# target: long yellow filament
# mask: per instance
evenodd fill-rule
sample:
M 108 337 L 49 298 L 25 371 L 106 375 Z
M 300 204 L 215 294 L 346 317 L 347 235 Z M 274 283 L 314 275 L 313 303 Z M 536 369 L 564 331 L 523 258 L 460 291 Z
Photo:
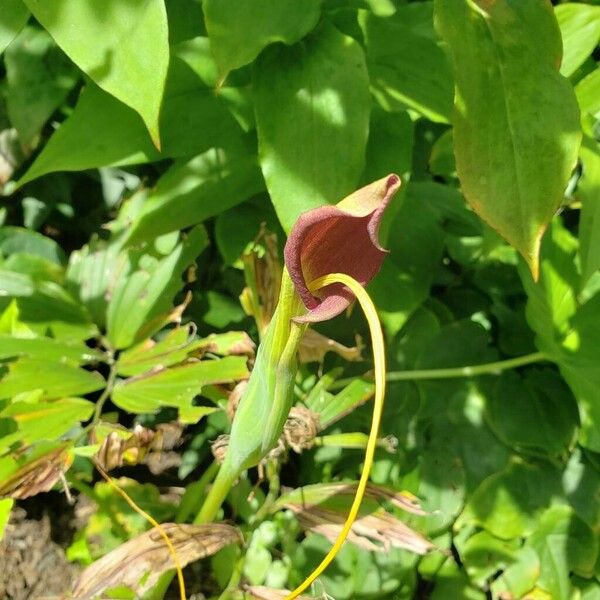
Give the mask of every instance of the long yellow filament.
M 366 290 L 353 278 L 345 274 L 337 273 L 326 275 L 317 279 L 308 286 L 313 291 L 334 283 L 340 283 L 348 287 L 356 297 L 365 315 L 369 326 L 373 351 L 375 379 L 375 394 L 371 428 L 366 448 L 363 468 L 354 499 L 345 523 L 335 543 L 319 565 L 305 580 L 305 581 L 286 597 L 285 600 L 293 600 L 305 591 L 323 572 L 333 560 L 344 543 L 358 514 L 368 482 L 377 443 L 377 438 L 383 410 L 386 378 L 384 339 L 376 309 Z
M 131 508 L 155 527 L 165 542 L 173 561 L 177 573 L 180 595 L 180 600 L 186 600 L 185 583 L 181 567 L 176 550 L 173 544 L 163 528 L 154 518 L 138 506 L 135 502 L 104 470 L 95 460 L 94 465 L 101 475 L 107 482 L 128 504 Z

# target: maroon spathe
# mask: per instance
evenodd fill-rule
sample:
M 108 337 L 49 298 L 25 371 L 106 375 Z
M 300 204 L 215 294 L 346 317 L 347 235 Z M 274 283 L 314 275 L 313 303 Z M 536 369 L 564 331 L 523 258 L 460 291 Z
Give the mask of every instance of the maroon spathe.
M 334 206 L 327 205 L 303 213 L 292 228 L 284 252 L 286 265 L 297 292 L 308 310 L 306 315 L 294 319 L 299 322 L 316 322 L 328 320 L 338 315 L 346 309 L 355 298 L 349 289 L 340 284 L 333 284 L 319 290 L 314 294 L 309 291 L 308 285 L 317 278 L 330 273 L 346 273 L 365 286 L 379 270 L 387 252 L 380 245 L 378 239 L 379 226 L 385 210 L 401 183 L 397 175 L 391 174 L 358 190 Z

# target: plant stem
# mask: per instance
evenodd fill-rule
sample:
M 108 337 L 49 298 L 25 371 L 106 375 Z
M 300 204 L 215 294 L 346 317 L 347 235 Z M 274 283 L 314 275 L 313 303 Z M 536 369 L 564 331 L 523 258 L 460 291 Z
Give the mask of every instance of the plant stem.
M 537 362 L 548 360 L 546 356 L 540 352 L 530 354 L 515 358 L 477 365 L 443 369 L 415 370 L 410 371 L 388 372 L 386 378 L 388 382 L 411 380 L 444 379 L 469 377 L 489 374 L 490 375 L 496 375 L 504 371 Z
M 210 489 L 208 494 L 200 510 L 193 521 L 194 524 L 203 524 L 212 522 L 216 516 L 222 504 L 238 476 L 238 474 L 222 465 L 213 484 Z
M 452 368 L 435 369 L 413 370 L 390 372 L 386 374 L 386 382 L 408 381 L 441 379 L 464 378 L 485 375 L 497 375 L 506 370 L 512 369 L 529 364 L 549 360 L 542 352 L 536 352 L 524 356 L 488 363 Z M 329 386 L 328 390 L 335 390 L 340 389 L 352 382 L 356 378 L 346 378 L 335 381 L 333 385 Z M 367 374 L 363 377 L 370 377 L 372 374 Z

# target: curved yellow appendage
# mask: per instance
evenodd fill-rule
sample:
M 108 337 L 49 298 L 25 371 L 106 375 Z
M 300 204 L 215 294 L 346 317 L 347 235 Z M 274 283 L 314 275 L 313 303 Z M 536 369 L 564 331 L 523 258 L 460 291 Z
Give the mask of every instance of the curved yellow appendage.
M 160 524 L 150 515 L 140 508 L 130 496 L 121 488 L 113 480 L 95 460 L 94 465 L 101 475 L 107 482 L 128 504 L 131 508 L 155 527 L 165 542 L 171 555 L 177 573 L 180 595 L 180 600 L 186 600 L 185 584 L 181 567 L 176 550 L 168 536 Z
M 368 482 L 376 447 L 378 433 L 383 409 L 386 379 L 385 372 L 385 349 L 383 335 L 375 306 L 365 289 L 353 278 L 345 274 L 337 273 L 326 275 L 317 279 L 310 284 L 309 289 L 313 291 L 334 283 L 340 283 L 348 287 L 356 297 L 365 315 L 369 326 L 373 351 L 375 380 L 375 396 L 371 428 L 366 448 L 364 464 L 354 499 L 344 526 L 332 548 L 319 565 L 302 584 L 287 596 L 284 600 L 293 600 L 305 591 L 323 572 L 336 556 L 345 541 L 358 514 Z

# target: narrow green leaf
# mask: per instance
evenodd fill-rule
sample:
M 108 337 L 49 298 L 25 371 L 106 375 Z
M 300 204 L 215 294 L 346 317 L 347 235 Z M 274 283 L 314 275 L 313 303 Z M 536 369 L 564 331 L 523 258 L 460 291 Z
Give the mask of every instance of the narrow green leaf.
M 206 26 L 211 42 L 211 49 L 219 68 L 221 80 L 232 70 L 252 62 L 267 45 L 276 42 L 283 42 L 289 45 L 296 43 L 316 26 L 320 15 L 321 0 L 204 0 L 203 5 Z
M 187 235 L 168 256 L 161 258 L 146 254 L 144 250 L 130 250 L 127 257 L 127 263 L 115 284 L 107 310 L 107 336 L 115 348 L 122 349 L 153 334 L 162 327 L 172 309 L 173 297 L 183 285 L 181 274 L 195 259 L 208 244 L 208 238 L 204 227 L 198 226 Z
M 22 0 L 4 0 L 2 8 L 0 12 L 0 55 L 17 35 L 25 25 L 30 15 L 29 11 Z
M 9 520 L 11 511 L 14 501 L 12 498 L 4 498 L 0 500 L 0 541 L 3 539 L 4 533 Z
M 4 58 L 6 69 L 8 114 L 12 124 L 18 131 L 20 142 L 26 147 L 30 146 L 47 120 L 60 105 L 77 82 L 79 75 L 69 60 L 45 31 L 32 27 L 25 27 L 6 50 Z
M 302 212 L 323 204 L 337 202 L 355 188 L 363 168 L 368 129 L 370 101 L 368 89 L 368 79 L 364 56 L 359 44 L 327 24 L 322 24 L 313 34 L 292 47 L 274 46 L 266 49 L 256 63 L 254 74 L 254 88 L 260 162 L 269 193 L 284 229 L 288 231 Z
M 169 60 L 168 30 L 167 17 L 163 0 L 104 0 L 100 11 L 96 0 L 24 0 L 29 9 L 69 57 L 104 90 L 140 114 L 156 146 L 160 148 L 159 127 L 159 113 L 163 95 Z
M 104 385 L 104 380 L 99 373 L 87 371 L 64 363 L 34 358 L 24 357 L 7 364 L 6 371 L 0 381 L 0 398 L 9 398 L 18 394 L 39 389 L 43 391 L 44 398 L 49 399 L 74 395 L 81 395 L 101 389 Z
M 583 3 L 565 3 L 555 7 L 555 13 L 561 32 L 563 43 L 563 55 L 561 67 L 561 73 L 566 76 L 572 75 L 590 55 L 600 40 L 600 6 L 594 6 Z
M 235 206 L 254 194 L 264 189 L 264 183 L 255 156 L 249 153 L 241 155 L 237 152 L 231 152 L 218 148 L 214 148 L 184 163 L 177 163 L 161 177 L 128 230 L 126 241 L 130 244 L 154 239 L 159 235 L 194 225 Z
M 581 136 L 578 111 L 572 87 L 558 72 L 561 55 L 560 33 L 550 4 L 542 0 L 507 1 L 459 0 L 452 2 L 436 1 L 436 19 L 439 31 L 447 43 L 454 67 L 456 82 L 454 120 L 454 144 L 458 174 L 466 197 L 477 213 L 503 236 L 523 255 L 535 278 L 538 274 L 539 248 L 542 235 L 562 200 L 564 189 L 576 162 Z
M 588 113 L 592 115 L 597 115 L 600 111 L 600 68 L 597 68 L 577 83 L 575 90 L 582 116 Z
M 126 411 L 137 413 L 153 413 L 165 406 L 171 406 L 179 409 L 179 418 L 184 422 L 197 422 L 201 417 L 216 411 L 214 407 L 192 405 L 193 398 L 201 393 L 202 386 L 219 383 L 227 383 L 246 378 L 248 374 L 245 357 L 227 357 L 219 360 L 206 360 L 161 370 L 123 381 L 115 386 L 112 397 L 113 402 Z
M 383 108 L 390 111 L 402 111 L 408 108 L 414 109 L 427 118 L 437 122 L 449 122 L 452 114 L 452 100 L 453 80 L 451 70 L 446 57 L 435 41 L 406 25 L 402 12 L 387 18 L 378 17 L 367 11 L 360 11 L 359 16 L 360 24 L 365 37 L 366 50 L 372 89 L 375 96 Z

